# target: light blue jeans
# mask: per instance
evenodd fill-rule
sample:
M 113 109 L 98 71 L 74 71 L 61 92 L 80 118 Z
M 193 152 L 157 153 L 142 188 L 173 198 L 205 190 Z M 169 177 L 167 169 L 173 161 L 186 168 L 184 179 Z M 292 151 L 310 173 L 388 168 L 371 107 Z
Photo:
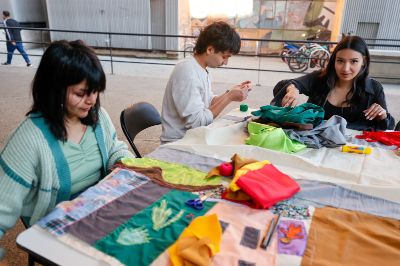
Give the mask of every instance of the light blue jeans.
M 31 62 L 25 50 L 24 49 L 22 42 L 16 42 L 16 45 L 13 45 L 11 42 L 7 41 L 7 63 L 10 64 L 11 64 L 12 59 L 15 49 L 17 49 L 23 57 L 25 61 L 27 64 L 31 64 Z

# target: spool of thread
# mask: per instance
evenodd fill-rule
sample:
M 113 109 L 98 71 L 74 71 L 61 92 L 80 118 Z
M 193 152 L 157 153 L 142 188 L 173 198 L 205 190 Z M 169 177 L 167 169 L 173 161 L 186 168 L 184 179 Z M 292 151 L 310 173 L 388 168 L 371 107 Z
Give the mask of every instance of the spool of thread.
M 248 105 L 246 104 L 240 104 L 240 110 L 241 112 L 245 112 L 248 111 Z
M 372 148 L 370 147 L 361 146 L 357 145 L 344 145 L 341 147 L 341 151 L 344 152 L 352 153 L 365 154 L 371 154 L 372 152 Z

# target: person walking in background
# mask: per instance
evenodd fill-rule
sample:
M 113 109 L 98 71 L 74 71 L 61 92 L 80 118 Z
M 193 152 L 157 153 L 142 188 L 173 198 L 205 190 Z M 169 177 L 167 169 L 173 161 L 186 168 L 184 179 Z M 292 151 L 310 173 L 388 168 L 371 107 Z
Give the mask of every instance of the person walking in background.
M 23 57 L 28 67 L 31 66 L 31 62 L 23 46 L 21 35 L 20 31 L 22 30 L 13 28 L 14 29 L 8 28 L 5 29 L 7 43 L 6 41 L 7 49 L 7 62 L 1 63 L 4 65 L 10 65 L 12 61 L 12 59 L 15 49 L 17 49 Z M 3 16 L 3 23 L 5 27 L 20 27 L 20 26 L 19 22 L 11 18 L 10 19 L 10 15 L 9 11 L 4 11 L 2 12 Z
M 239 52 L 241 44 L 240 36 L 231 26 L 224 22 L 215 22 L 202 30 L 197 40 L 194 50 L 194 56 L 187 59 L 177 64 L 172 73 L 167 84 L 163 100 L 161 117 L 162 123 L 162 130 L 161 141 L 166 142 L 175 141 L 184 137 L 186 130 L 202 126 L 206 126 L 212 123 L 214 118 L 218 116 L 227 105 L 234 101 L 241 102 L 247 98 L 251 83 L 250 81 L 245 81 L 240 84 L 234 86 L 219 96 L 213 94 L 211 90 L 211 79 L 207 68 L 216 68 L 227 64 L 230 57 Z

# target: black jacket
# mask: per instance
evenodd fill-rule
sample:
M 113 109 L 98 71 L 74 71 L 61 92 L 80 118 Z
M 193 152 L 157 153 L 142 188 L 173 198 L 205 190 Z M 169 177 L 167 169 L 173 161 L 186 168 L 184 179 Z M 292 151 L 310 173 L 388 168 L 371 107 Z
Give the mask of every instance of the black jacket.
M 22 41 L 21 34 L 20 35 L 21 30 L 19 29 L 5 29 L 6 33 L 6 39 L 9 41 L 21 42 Z M 10 18 L 3 22 L 3 23 L 5 27 L 20 27 L 20 23 L 15 20 Z
M 355 106 L 351 110 L 353 116 L 357 117 L 357 119 L 353 121 L 348 121 L 347 127 L 351 129 L 360 130 L 390 130 L 394 128 L 395 122 L 393 117 L 388 112 L 384 93 L 382 85 L 377 81 L 373 79 L 367 78 L 365 85 L 365 96 L 359 105 Z M 281 102 L 286 93 L 286 89 L 288 85 L 293 83 L 299 90 L 300 93 L 309 96 L 315 92 L 317 86 L 327 86 L 326 82 L 324 82 L 319 78 L 321 71 L 316 71 L 298 78 L 289 80 L 282 80 L 274 87 L 273 92 L 274 98 L 271 102 L 271 105 L 281 106 Z M 377 103 L 387 111 L 387 119 L 379 121 L 375 120 L 367 120 L 362 112 L 374 103 Z M 324 104 L 320 102 L 316 102 L 313 97 L 309 97 L 308 102 L 323 106 Z M 322 95 L 322 99 L 328 95 Z M 339 112 L 337 115 L 341 115 Z

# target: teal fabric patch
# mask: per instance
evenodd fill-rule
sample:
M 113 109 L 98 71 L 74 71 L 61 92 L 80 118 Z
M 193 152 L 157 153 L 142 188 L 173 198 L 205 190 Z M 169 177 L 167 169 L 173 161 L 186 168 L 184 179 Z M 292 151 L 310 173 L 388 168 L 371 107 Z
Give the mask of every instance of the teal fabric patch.
M 172 190 L 148 207 L 135 215 L 108 235 L 96 242 L 94 246 L 99 250 L 117 259 L 122 263 L 126 265 L 148 265 L 177 240 L 181 233 L 189 224 L 193 218 L 204 215 L 207 211 L 215 205 L 215 202 L 203 202 L 204 206 L 203 210 L 195 210 L 184 203 L 188 200 L 197 198 L 197 195 L 185 191 Z M 152 217 L 154 218 L 154 210 L 159 213 L 161 209 L 164 214 L 158 217 L 165 217 L 162 229 L 158 224 L 155 231 Z M 139 236 L 140 239 L 133 240 L 132 235 Z M 128 235 L 131 231 L 132 236 Z

